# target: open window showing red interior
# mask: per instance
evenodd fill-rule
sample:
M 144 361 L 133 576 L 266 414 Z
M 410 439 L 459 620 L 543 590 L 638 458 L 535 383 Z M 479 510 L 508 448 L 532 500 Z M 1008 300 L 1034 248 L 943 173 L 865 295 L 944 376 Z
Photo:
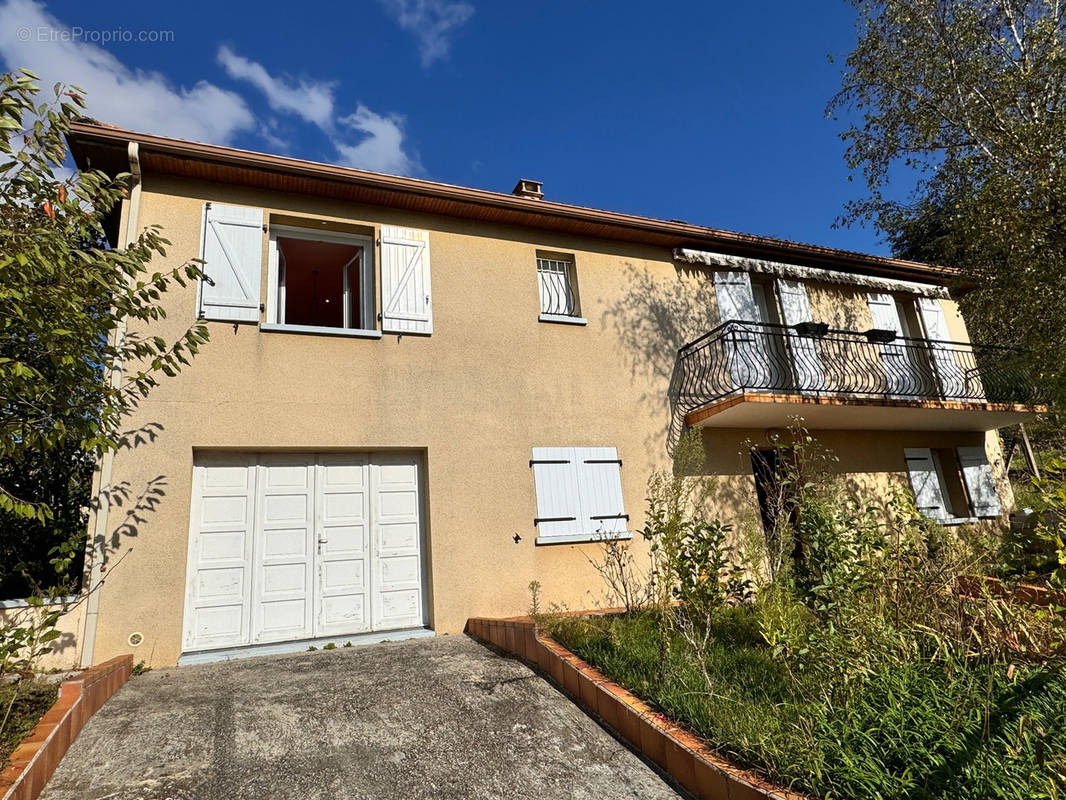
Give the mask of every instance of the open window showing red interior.
M 366 319 L 365 300 L 368 294 L 365 284 L 366 250 L 361 244 L 316 240 L 279 235 L 277 239 L 278 257 L 278 322 L 289 325 L 341 328 L 368 328 L 370 320 Z

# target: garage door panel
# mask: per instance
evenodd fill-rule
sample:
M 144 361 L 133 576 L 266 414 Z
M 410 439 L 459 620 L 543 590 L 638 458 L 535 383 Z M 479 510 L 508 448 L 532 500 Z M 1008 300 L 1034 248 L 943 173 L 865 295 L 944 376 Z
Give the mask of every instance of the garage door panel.
M 364 561 L 357 559 L 332 561 L 322 565 L 321 576 L 321 587 L 324 593 L 328 594 L 332 592 L 356 590 L 361 593 L 365 590 L 364 569 Z
M 416 521 L 384 525 L 381 531 L 380 552 L 384 555 L 404 554 L 413 552 L 417 553 L 419 544 L 419 527 Z
M 410 627 L 420 624 L 421 608 L 421 593 L 419 589 L 408 589 L 397 591 L 383 591 L 380 596 L 380 626 L 385 629 L 389 628 Z
M 422 504 L 418 458 L 411 454 L 337 454 L 206 455 L 198 457 L 194 472 L 194 492 L 190 549 L 190 571 L 185 648 L 191 650 L 423 625 L 423 573 L 420 517 Z
M 373 626 L 379 629 L 415 626 L 423 624 L 422 599 L 422 571 L 421 540 L 418 521 L 421 504 L 420 481 L 417 458 L 412 454 L 388 454 L 381 456 L 378 463 L 371 465 L 373 519 L 374 561 L 372 584 L 373 612 Z
M 239 604 L 244 596 L 246 568 L 242 566 L 235 567 L 208 569 L 199 569 L 197 576 L 197 596 L 202 605 Z
M 307 571 L 303 564 L 297 563 L 293 564 L 265 565 L 262 571 L 263 578 L 262 595 L 264 599 L 271 599 L 281 595 L 302 599 L 308 591 Z
M 244 628 L 243 609 L 241 605 L 200 608 L 196 610 L 193 623 L 195 639 L 199 646 L 226 646 L 232 641 L 240 638 Z
M 304 597 L 285 600 L 263 602 L 263 619 L 257 641 L 267 642 L 295 638 L 308 638 L 303 634 L 308 613 L 308 602 Z
M 362 632 L 371 629 L 368 613 L 369 593 L 365 561 L 369 556 L 369 530 L 368 459 L 365 454 L 331 454 L 320 456 L 316 479 L 317 503 L 320 529 L 318 545 L 318 584 L 316 622 L 318 635 L 331 635 Z
M 366 525 L 338 525 L 325 528 L 325 540 L 321 545 L 321 550 L 326 556 L 342 558 L 357 555 L 361 556 L 366 553 L 368 536 Z
M 243 566 L 248 534 L 242 530 L 234 531 L 200 531 L 200 565 L 204 566 L 226 562 L 232 562 Z
M 314 458 L 306 455 L 273 455 L 261 457 L 258 480 L 260 498 L 255 551 L 256 568 L 253 592 L 253 640 L 257 642 L 309 638 L 314 634 L 310 600 L 314 565 L 313 475 Z
M 310 522 L 310 505 L 308 496 L 289 494 L 283 494 L 277 495 L 267 494 L 264 503 L 264 525 L 268 526 L 283 525 L 295 522 Z
M 291 558 L 305 559 L 308 554 L 308 538 L 307 529 L 293 528 L 264 529 L 262 537 L 262 551 L 264 560 L 269 560 Z
M 250 510 L 245 495 L 233 494 L 235 495 L 207 496 L 201 500 L 201 529 L 223 528 L 240 530 L 249 523 L 248 515 Z

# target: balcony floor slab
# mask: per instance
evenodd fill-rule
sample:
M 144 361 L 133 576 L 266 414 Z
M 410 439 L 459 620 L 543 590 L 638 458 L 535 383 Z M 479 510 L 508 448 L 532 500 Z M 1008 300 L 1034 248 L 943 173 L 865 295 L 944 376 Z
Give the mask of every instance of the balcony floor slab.
M 903 399 L 855 396 L 786 394 L 782 393 L 740 391 L 706 404 L 686 413 L 684 422 L 690 427 L 710 427 L 756 429 L 786 427 L 794 417 L 801 416 L 807 428 L 825 430 L 900 430 L 985 431 L 1029 421 L 1047 410 L 1047 406 L 964 401 Z

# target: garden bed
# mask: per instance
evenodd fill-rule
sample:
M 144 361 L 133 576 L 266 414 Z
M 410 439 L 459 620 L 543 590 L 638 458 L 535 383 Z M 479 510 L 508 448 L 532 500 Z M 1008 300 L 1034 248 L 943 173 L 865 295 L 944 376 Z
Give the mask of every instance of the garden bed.
M 8 764 L 9 758 L 13 752 L 55 702 L 58 696 L 59 684 L 41 679 L 23 679 L 15 683 L 10 683 L 0 686 L 0 719 L 2 721 L 10 706 L 11 711 L 0 733 L 0 773 Z
M 706 662 L 715 688 L 708 693 L 696 661 L 679 637 L 672 642 L 661 678 L 658 625 L 652 612 L 610 616 L 555 618 L 548 622 L 550 634 L 571 651 L 711 745 L 718 752 L 780 784 L 821 797 L 862 798 L 1032 798 L 1061 796 L 1066 768 L 1066 677 L 1045 669 L 918 659 L 900 662 L 857 679 L 846 704 L 839 705 L 829 697 L 819 675 L 794 672 L 761 642 L 753 612 L 743 606 L 720 617 Z

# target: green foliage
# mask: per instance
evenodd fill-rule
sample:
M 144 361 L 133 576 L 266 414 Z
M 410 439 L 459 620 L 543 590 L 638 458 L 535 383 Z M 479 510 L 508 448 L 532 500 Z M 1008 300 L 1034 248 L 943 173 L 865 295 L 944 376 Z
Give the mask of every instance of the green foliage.
M 1046 462 L 1041 478 L 1032 478 L 1036 494 L 1031 520 L 1033 537 L 1044 545 L 1046 550 L 1054 554 L 1054 566 L 1049 582 L 1052 587 L 1061 590 L 1066 590 L 1066 459 L 1056 458 Z
M 840 93 L 829 103 L 828 114 L 847 112 L 854 121 L 843 134 L 849 168 L 863 173 L 867 196 L 848 205 L 844 222 L 873 221 L 902 256 L 957 267 L 969 289 L 960 301 L 974 339 L 1025 347 L 1029 371 L 1061 400 L 1066 390 L 1066 148 L 1066 8 L 1058 0 L 849 0 L 858 11 L 858 44 L 847 58 Z M 906 204 L 885 197 L 893 168 L 903 163 L 922 176 Z
M 57 85 L 53 102 L 37 103 L 38 90 L 33 74 L 26 71 L 0 76 L 0 127 L 7 135 L 0 138 L 0 396 L 0 459 L 18 464 L 30 453 L 47 452 L 72 441 L 91 454 L 130 444 L 122 423 L 162 376 L 176 375 L 207 339 L 207 326 L 197 324 L 172 341 L 145 331 L 165 318 L 161 296 L 174 285 L 182 286 L 201 274 L 197 264 L 189 263 L 163 271 L 151 270 L 150 261 L 166 254 L 167 241 L 156 226 L 137 233 L 124 249 L 109 248 L 104 230 L 109 216 L 131 189 L 129 174 L 112 177 L 90 169 L 63 181 L 56 175 L 66 158 L 65 135 L 85 104 L 78 90 Z M 0 485 L 0 511 L 45 522 L 52 515 L 48 505 L 18 496 L 6 485 Z M 122 380 L 109 381 L 108 368 L 125 364 Z M 132 329 L 114 336 L 116 327 L 129 324 Z
M 668 655 L 665 681 L 659 678 L 659 624 L 653 611 L 612 617 L 560 618 L 552 623 L 551 636 L 730 758 L 758 770 L 776 782 L 807 792 L 816 797 L 897 800 L 920 798 L 967 800 L 1057 798 L 1066 790 L 1066 676 L 1031 665 L 1013 669 L 975 661 L 934 661 L 915 659 L 881 663 L 853 688 L 846 703 L 826 702 L 822 673 L 796 672 L 757 637 L 761 608 L 749 604 L 731 610 L 716 624 L 705 667 L 713 682 L 713 690 L 706 689 L 703 673 L 676 632 Z
M 111 248 L 106 232 L 133 187 L 129 174 L 110 176 L 91 169 L 65 177 L 66 135 L 85 105 L 80 90 L 56 84 L 53 99 L 40 103 L 36 75 L 24 70 L 0 76 L 0 444 L 0 519 L 4 585 L 30 590 L 27 606 L 7 613 L 0 624 L 0 684 L 14 673 L 27 674 L 60 636 L 55 624 L 71 605 L 45 603 L 47 595 L 76 588 L 85 533 L 86 511 L 95 500 L 88 496 L 89 464 L 103 453 L 151 440 L 155 429 L 123 430 L 138 404 L 164 377 L 177 374 L 207 339 L 207 327 L 197 323 L 171 340 L 154 333 L 167 317 L 161 302 L 165 292 L 202 275 L 196 262 L 156 271 L 151 262 L 165 257 L 168 243 L 157 227 L 128 233 L 122 249 Z
M 739 600 L 749 592 L 749 584 L 733 558 L 728 538 L 732 528 L 707 516 L 712 483 L 698 474 L 704 458 L 702 439 L 699 431 L 688 431 L 680 439 L 675 450 L 673 470 L 653 473 L 649 480 L 645 524 L 641 534 L 649 543 L 651 562 L 648 593 L 660 624 L 660 666 L 664 669 L 671 640 L 670 631 L 676 627 L 699 659 L 711 642 L 713 619 L 728 600 Z
M 944 528 L 918 513 L 911 493 L 900 488 L 870 496 L 830 474 L 835 458 L 798 422 L 776 441 L 762 536 L 747 530 L 745 544 L 757 594 L 729 586 L 736 573 L 724 527 L 702 512 L 699 485 L 680 481 L 687 471 L 657 478 L 649 495 L 649 528 L 660 601 L 641 611 L 609 617 L 553 617 L 544 621 L 554 638 L 726 754 L 784 784 L 827 798 L 1058 798 L 1066 791 L 1066 680 L 1062 668 L 1066 632 L 1061 611 L 1027 607 L 1010 597 L 959 595 L 959 578 L 978 574 L 997 557 L 999 538 L 980 528 Z M 1059 474 L 1050 472 L 1042 489 L 1052 513 L 1045 524 L 1062 524 L 1066 500 Z M 688 467 L 698 469 L 695 447 L 688 443 Z
M 0 461 L 0 483 L 18 496 L 37 504 L 44 504 L 51 512 L 46 522 L 0 511 L 0 599 L 20 599 L 36 593 L 57 596 L 77 594 L 81 584 L 94 458 L 76 442 L 62 442 L 50 451 L 25 453 L 18 463 L 11 459 Z

